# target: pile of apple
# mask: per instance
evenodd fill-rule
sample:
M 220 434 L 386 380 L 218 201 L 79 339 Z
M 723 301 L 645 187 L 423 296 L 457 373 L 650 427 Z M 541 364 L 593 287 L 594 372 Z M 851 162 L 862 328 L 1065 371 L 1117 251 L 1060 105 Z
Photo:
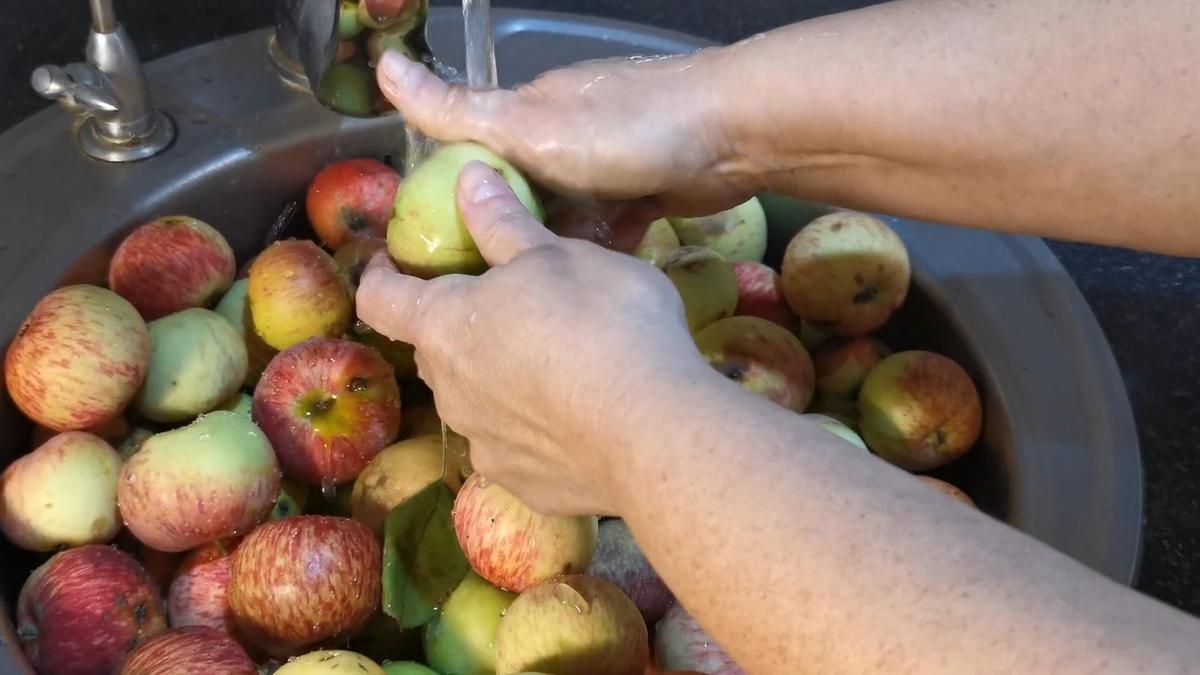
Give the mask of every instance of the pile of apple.
M 35 424 L 33 448 L 0 474 L 0 528 L 13 545 L 47 555 L 24 583 L 16 609 L 17 633 L 29 659 L 42 674 L 382 673 L 617 675 L 674 670 L 719 675 L 742 672 L 674 599 L 620 519 L 542 516 L 471 468 L 468 441 L 442 425 L 415 371 L 412 347 L 383 337 L 355 319 L 354 292 L 364 264 L 383 249 L 411 275 L 480 274 L 487 268 L 453 204 L 458 170 L 473 158 L 493 165 L 537 217 L 546 221 L 546 200 L 513 166 L 478 145 L 444 145 L 403 180 L 391 167 L 369 158 L 340 161 L 322 170 L 308 187 L 305 211 L 316 239 L 276 240 L 240 267 L 222 233 L 195 218 L 174 215 L 143 224 L 124 239 L 111 259 L 106 285 L 69 285 L 45 295 L 23 323 L 5 355 L 5 382 L 13 402 Z M 630 253 L 662 269 L 680 293 L 697 349 L 725 376 L 901 467 L 920 473 L 949 463 L 972 447 L 980 433 L 981 401 L 969 376 L 953 360 L 925 351 L 892 352 L 873 334 L 905 300 L 911 276 L 906 248 L 886 224 L 864 214 L 836 213 L 816 219 L 790 241 L 779 272 L 762 263 L 768 234 L 762 205 L 756 199 L 709 217 L 655 221 Z M 922 476 L 939 489 L 971 503 L 956 487 Z

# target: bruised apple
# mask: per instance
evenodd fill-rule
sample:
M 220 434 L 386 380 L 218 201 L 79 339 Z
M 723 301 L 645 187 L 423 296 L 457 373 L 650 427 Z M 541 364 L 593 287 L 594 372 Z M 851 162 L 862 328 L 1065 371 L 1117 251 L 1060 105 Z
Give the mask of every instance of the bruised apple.
M 184 551 L 214 540 L 246 533 L 270 513 L 279 491 L 280 475 L 274 452 L 264 433 L 244 415 L 226 411 L 217 411 L 201 416 L 187 426 L 157 434 L 146 441 L 122 468 L 118 490 L 118 506 L 127 527 L 139 540 L 155 549 L 166 552 Z
M 282 350 L 314 337 L 339 337 L 349 328 L 353 313 L 353 304 L 349 291 L 339 275 L 337 264 L 330 255 L 310 241 L 291 239 L 275 242 L 258 255 L 248 273 L 247 302 L 252 326 L 265 343 L 276 350 Z
M 367 158 L 355 158 L 336 162 L 325 167 L 313 179 L 306 194 L 306 212 L 314 230 L 323 243 L 331 249 L 336 250 L 355 238 L 386 238 L 387 222 L 391 217 L 396 191 L 401 181 L 399 173 L 383 162 Z
M 191 626 L 183 628 L 174 628 L 141 643 L 128 654 L 117 675 L 190 675 L 198 673 L 208 673 L 224 675 L 256 675 L 258 671 L 246 651 L 226 634 L 205 626 Z
M 696 246 L 684 246 L 668 253 L 663 263 L 663 269 L 681 296 L 689 328 L 693 333 L 716 321 L 733 315 L 738 301 L 738 283 L 730 264 L 717 253 L 709 249 Z
M 401 400 L 392 367 L 374 350 L 350 340 L 314 338 L 282 351 L 269 365 L 255 389 L 252 416 L 270 440 L 285 473 L 292 479 L 314 485 L 335 485 L 353 480 L 372 458 L 397 437 L 401 418 Z
M 145 380 L 134 401 L 136 409 L 148 419 L 164 423 L 182 422 L 214 409 L 240 389 L 245 380 L 248 366 L 248 355 L 242 336 L 234 325 L 213 310 L 193 307 L 150 322 L 151 359 Z
M 363 272 L 370 261 L 376 254 L 386 251 L 386 241 L 382 239 L 373 239 L 357 238 L 349 241 L 335 252 L 333 257 L 338 269 L 339 274 L 349 290 L 352 298 L 356 292 Z
M 142 225 L 123 240 L 114 253 L 108 269 L 108 287 L 129 301 L 147 322 L 188 308 L 211 306 L 211 302 L 230 287 L 236 270 L 234 253 L 223 235 L 208 224 L 187 216 L 168 216 Z
M 29 454 L 16 459 L 0 475 L 0 528 L 8 539 L 18 546 L 32 551 L 50 551 L 60 547 L 109 542 L 121 528 L 116 503 L 117 480 L 121 467 L 121 458 L 107 442 L 87 432 L 65 432 L 55 436 Z
M 111 546 L 87 545 L 57 553 L 33 571 L 21 589 L 16 608 L 16 634 L 30 662 L 38 672 L 68 675 L 108 675 L 116 670 L 128 650 L 166 630 L 162 600 L 154 583 L 132 556 Z
M 429 278 L 449 273 L 478 274 L 486 270 L 486 264 L 459 213 L 456 194 L 459 174 L 464 166 L 474 160 L 482 161 L 498 171 L 528 210 L 540 221 L 543 215 L 540 204 L 523 175 L 507 161 L 480 145 L 472 143 L 453 143 L 442 146 L 406 177 L 397 192 L 393 216 L 388 226 L 387 244 L 390 255 L 404 272 L 420 277 Z
M 811 401 L 814 389 L 814 374 L 812 361 L 799 339 L 777 324 L 757 317 L 739 316 L 719 320 L 695 334 L 695 342 L 701 353 L 714 368 L 730 379 L 741 384 L 744 388 L 778 404 L 802 413 Z
M 381 534 L 384 520 L 391 510 L 435 481 L 443 479 L 451 489 L 456 491 L 461 488 L 463 481 L 462 469 L 467 451 L 465 440 L 456 435 L 447 439 L 447 447 L 443 448 L 441 436 L 426 435 L 400 441 L 384 449 L 367 464 L 355 481 L 351 497 L 352 517 Z
M 738 300 L 734 315 L 745 316 L 754 316 L 774 322 L 794 332 L 799 328 L 799 321 L 787 304 L 783 294 L 781 277 L 774 269 L 762 263 L 753 261 L 732 262 L 732 267 L 738 286 Z
M 533 511 L 500 485 L 491 482 L 475 472 L 463 485 L 455 500 L 453 512 L 453 522 L 458 541 L 473 569 L 483 578 L 503 589 L 519 592 L 557 575 L 583 572 L 595 552 L 597 533 L 597 518 L 589 516 L 570 517 L 546 516 Z
M 883 360 L 868 375 L 858 398 L 861 415 L 858 428 L 871 450 L 888 461 L 910 471 L 926 471 L 945 465 L 966 453 L 980 436 L 982 421 L 982 407 L 978 391 L 970 377 L 962 367 L 950 358 L 933 352 L 915 350 L 896 353 Z
M 150 361 L 150 339 L 146 324 L 131 303 L 109 290 L 87 284 L 57 288 L 38 302 L 19 328 L 6 353 L 5 376 L 7 391 L 19 410 L 36 423 L 55 431 L 84 430 L 103 424 L 122 412 L 134 397 L 144 378 Z
M 647 627 L 633 602 L 617 587 L 607 580 L 584 575 L 567 575 L 543 582 L 523 592 L 508 608 L 500 622 L 495 641 L 496 675 L 513 675 L 535 670 L 576 675 L 642 675 L 649 662 Z
M 599 523 L 597 548 L 592 560 L 586 570 L 587 574 L 606 579 L 615 584 L 631 598 L 648 624 L 656 622 L 674 602 L 673 594 L 654 569 L 636 542 L 627 524 L 622 519 L 610 519 Z
M 240 629 L 251 641 L 271 656 L 284 657 L 315 643 L 353 635 L 368 622 L 379 604 L 382 550 L 378 539 L 366 526 L 347 518 L 305 515 L 265 523 L 247 535 L 234 553 L 228 592 L 229 605 Z
M 883 222 L 867 214 L 839 212 L 817 218 L 795 235 L 786 248 L 782 265 L 783 288 L 788 304 L 797 315 L 839 336 L 863 335 L 879 328 L 906 299 L 910 283 L 910 263 L 906 247 L 896 233 Z
M 746 261 L 761 262 L 765 254 L 767 241 L 767 224 L 765 212 L 759 200 L 755 197 L 731 209 L 701 217 L 671 218 L 670 222 L 681 244 L 688 246 L 703 246 L 719 253 L 729 262 Z

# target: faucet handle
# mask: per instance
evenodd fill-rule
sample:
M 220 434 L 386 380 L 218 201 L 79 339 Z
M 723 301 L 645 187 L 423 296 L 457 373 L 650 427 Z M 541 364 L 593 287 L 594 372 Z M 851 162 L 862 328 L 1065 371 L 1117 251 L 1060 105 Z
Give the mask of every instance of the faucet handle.
M 31 85 L 38 94 L 48 99 L 57 100 L 71 107 L 82 107 L 92 112 L 116 112 L 119 108 L 116 98 L 108 89 L 99 73 L 90 64 L 70 64 L 66 69 L 53 65 L 42 66 L 35 69 L 31 76 Z

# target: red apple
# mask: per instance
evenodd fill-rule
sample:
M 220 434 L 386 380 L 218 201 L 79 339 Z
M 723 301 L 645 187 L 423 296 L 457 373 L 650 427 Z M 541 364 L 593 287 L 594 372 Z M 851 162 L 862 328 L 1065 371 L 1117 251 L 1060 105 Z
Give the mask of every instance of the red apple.
M 301 343 L 283 351 L 272 360 L 255 389 L 252 416 L 271 441 L 285 473 L 293 479 L 315 485 L 338 484 L 353 480 L 372 458 L 397 437 L 401 418 L 401 403 L 393 369 L 378 352 L 353 341 L 319 338 Z
M 184 551 L 217 539 L 231 537 L 247 532 L 270 514 L 280 489 L 280 473 L 273 451 L 264 434 L 244 415 L 227 411 L 218 411 L 203 415 L 189 425 L 152 436 L 126 463 L 121 472 L 118 493 L 118 506 L 128 529 L 143 543 L 164 552 Z
M 390 28 L 404 21 L 411 21 L 420 10 L 422 4 L 422 0 L 359 0 L 357 14 L 359 21 L 368 28 L 375 30 Z
M 599 524 L 596 552 L 586 570 L 587 574 L 608 580 L 616 585 L 630 597 L 648 624 L 656 622 L 674 602 L 673 594 L 656 572 L 638 545 L 625 522 L 620 519 L 609 519 Z
M 879 328 L 906 299 L 910 283 L 910 262 L 905 245 L 895 232 L 883 222 L 867 214 L 838 212 L 817 218 L 794 236 L 786 249 L 782 265 L 783 288 L 788 304 L 798 316 L 836 335 L 851 336 L 866 334 Z
M 32 665 L 41 673 L 61 675 L 108 675 L 116 669 L 128 650 L 166 629 L 162 600 L 154 583 L 130 555 L 110 546 L 88 545 L 58 553 L 34 570 L 23 586 L 17 603 L 17 635 Z
M 207 307 L 230 287 L 237 269 L 232 249 L 223 235 L 208 224 L 188 216 L 169 216 L 141 225 L 122 241 L 111 259 L 108 274 L 108 285 L 112 290 L 126 299 L 135 307 L 147 322 L 188 308 Z
M 458 541 L 473 569 L 482 577 L 502 589 L 520 592 L 557 575 L 583 572 L 591 559 L 596 548 L 597 521 L 595 517 L 565 517 L 541 515 L 525 505 L 504 488 L 474 472 L 463 485 L 456 498 L 453 511 L 453 521 Z
M 147 372 L 150 356 L 150 340 L 146 324 L 131 304 L 111 291 L 96 286 L 76 285 L 57 289 L 40 300 L 18 330 L 6 353 L 5 372 L 7 390 L 17 407 L 33 421 L 56 431 L 83 430 L 105 423 L 122 412 L 135 395 Z
M 225 675 L 257 675 L 257 669 L 244 649 L 222 632 L 203 626 L 191 626 L 169 630 L 142 643 L 127 655 L 117 675 L 193 675 L 199 673 L 207 673 Z
M 243 634 L 272 656 L 283 657 L 323 640 L 350 636 L 365 625 L 377 608 L 380 597 L 381 547 L 375 535 L 365 525 L 349 519 L 323 516 L 297 516 L 264 524 L 249 534 L 234 553 L 228 593 L 229 605 Z
M 377 239 L 386 246 L 387 223 L 391 217 L 395 195 L 401 180 L 399 173 L 389 166 L 375 159 L 355 158 L 336 162 L 327 166 L 315 176 L 309 186 L 306 199 L 307 215 L 316 233 L 323 243 L 331 249 L 337 250 L 349 242 L 361 237 Z
M 60 547 L 102 543 L 112 540 L 120 528 L 116 498 L 118 474 L 121 470 L 121 458 L 107 442 L 87 432 L 65 432 L 54 437 L 28 455 L 18 458 L 0 474 L 0 530 L 15 544 L 28 550 L 49 551 Z
M 209 543 L 194 550 L 187 555 L 170 584 L 167 597 L 167 611 L 170 625 L 175 628 L 191 626 L 205 626 L 222 632 L 240 641 L 240 635 L 228 602 L 227 595 L 233 555 L 241 541 L 241 537 Z
M 132 543 L 126 550 L 130 550 L 135 553 L 137 558 L 147 573 L 154 581 L 157 587 L 161 589 L 167 589 L 181 564 L 183 559 L 183 553 L 158 551 L 136 540 L 126 529 L 123 533 Z
M 604 579 L 583 575 L 567 575 L 541 583 L 525 591 L 510 605 L 500 621 L 495 640 L 496 675 L 512 675 L 539 670 L 552 673 L 570 673 L 582 675 L 643 675 L 649 660 L 647 627 L 631 600 L 617 587 Z
M 331 256 L 310 241 L 291 239 L 276 242 L 259 254 L 249 271 L 246 303 L 251 319 L 248 323 L 270 348 L 282 350 L 313 337 L 339 337 L 349 328 L 353 313 L 353 302 L 348 289 L 338 273 L 338 266 Z
M 973 507 L 977 506 L 974 501 L 963 491 L 957 487 L 949 483 L 933 477 L 921 475 L 915 477 L 928 486 L 966 505 Z
M 915 350 L 896 353 L 883 360 L 870 372 L 859 394 L 860 432 L 872 452 L 909 471 L 928 471 L 944 465 L 965 454 L 979 438 L 982 421 L 982 406 L 976 386 L 964 369 L 950 358 L 932 352 Z
M 823 395 L 834 396 L 855 397 L 869 373 L 878 363 L 891 354 L 891 350 L 879 340 L 871 336 L 861 336 L 853 338 L 832 340 L 823 345 L 813 356 L 814 366 L 817 379 L 816 390 Z
M 665 670 L 684 670 L 700 672 L 712 675 L 744 675 L 744 671 L 728 656 L 686 610 L 682 605 L 676 603 L 656 625 L 654 652 L 657 666 Z
M 752 392 L 797 412 L 803 412 L 811 401 L 814 390 L 814 373 L 812 361 L 807 351 L 797 337 L 777 324 L 757 317 L 737 316 L 717 321 L 696 333 L 695 342 L 700 351 L 715 369 Z
M 731 264 L 738 287 L 738 299 L 734 315 L 759 317 L 776 323 L 793 332 L 799 329 L 799 319 L 794 315 L 784 299 L 781 276 L 773 269 L 763 263 L 752 261 L 740 261 Z
M 97 436 L 115 447 L 132 433 L 127 421 L 123 415 L 118 415 L 92 428 L 80 430 Z M 30 448 L 35 449 L 59 433 L 59 432 L 37 424 L 31 433 L 30 442 Z

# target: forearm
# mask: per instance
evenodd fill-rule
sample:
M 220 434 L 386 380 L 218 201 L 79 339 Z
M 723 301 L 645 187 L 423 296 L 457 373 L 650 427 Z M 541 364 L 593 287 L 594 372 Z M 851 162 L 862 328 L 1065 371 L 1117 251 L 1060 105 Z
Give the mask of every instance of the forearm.
M 1123 589 L 1071 560 L 977 511 L 958 505 L 874 457 L 849 446 L 797 416 L 726 383 L 699 376 L 690 384 L 675 382 L 669 395 L 649 387 L 656 403 L 646 403 L 625 427 L 628 435 L 607 440 L 629 448 L 621 463 L 629 487 L 623 492 L 621 511 L 653 563 L 685 605 L 750 673 L 978 672 L 981 668 L 1017 672 L 1102 672 L 1165 671 L 1200 657 L 1191 620 L 1176 611 Z
M 1192 0 L 1161 0 L 1138 3 L 1098 3 L 1087 0 L 906 0 L 800 23 L 714 52 L 714 67 L 730 92 L 727 119 L 732 146 L 724 171 L 755 174 L 764 188 L 850 208 L 872 210 L 942 222 L 1192 255 L 1200 254 L 1196 220 L 1200 205 L 1200 79 L 1192 65 L 1200 46 L 1200 10 Z

